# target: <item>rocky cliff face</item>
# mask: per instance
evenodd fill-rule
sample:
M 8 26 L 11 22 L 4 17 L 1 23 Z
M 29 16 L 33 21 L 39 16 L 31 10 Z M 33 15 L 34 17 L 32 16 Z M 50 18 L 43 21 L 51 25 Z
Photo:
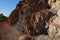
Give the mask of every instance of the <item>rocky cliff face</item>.
M 0 24 L 0 26 L 5 28 L 1 28 L 1 31 L 0 32 L 2 32 L 0 33 L 1 34 L 1 40 L 40 40 L 41 37 L 41 40 L 47 39 L 46 40 L 51 40 L 51 39 L 49 39 L 49 36 L 51 37 L 56 36 L 58 35 L 59 36 L 60 33 L 60 29 L 59 28 L 60 28 L 60 16 L 59 15 L 60 15 L 60 12 L 58 10 L 60 9 L 58 9 L 59 7 L 54 7 L 54 6 L 56 4 L 55 2 L 57 2 L 57 0 L 55 0 L 52 2 L 52 0 L 22 0 L 17 5 L 16 8 L 11 12 L 10 16 L 9 16 L 7 21 L 3 22 Z M 42 36 L 40 34 L 49 34 L 49 36 Z M 4 25 L 7 26 L 7 27 L 2 26 Z M 43 39 L 43 37 L 45 38 Z M 4 24 L 2 25 L 2 24 Z M 8 26 L 7 25 L 8 24 Z M 46 38 L 46 37 L 48 37 Z M 51 2 L 52 2 L 52 3 Z M 54 3 L 53 3 L 54 2 Z M 57 5 L 56 5 L 57 6 Z M 57 10 L 56 10 L 57 9 Z M 58 22 L 57 22 L 58 21 Z M 34 36 L 34 37 L 33 37 Z M 53 39 L 52 40 L 53 40 Z
M 8 22 L 10 25 L 13 25 L 16 24 L 18 21 L 20 26 L 19 27 L 23 27 L 27 31 L 28 34 L 30 34 L 30 35 L 37 35 L 35 34 L 37 31 L 39 34 L 42 33 L 44 30 L 42 30 L 42 29 L 45 29 L 45 25 L 46 25 L 46 23 L 49 19 L 51 17 L 51 13 L 50 13 L 47 11 L 51 7 L 48 5 L 48 0 L 23 0 L 21 1 L 17 4 L 16 9 L 12 11 L 12 13 L 10 15 L 8 19 Z M 38 28 L 41 28 L 41 30 L 39 30 Z M 39 26 L 41 26 L 39 27 Z M 43 31 L 41 32 L 41 31 Z M 47 10 L 46 10 L 47 9 Z
M 42 0 L 23 0 L 23 1 L 21 1 L 21 3 L 17 4 L 17 6 L 19 8 L 19 15 L 20 15 L 19 20 L 20 22 L 19 23 L 20 23 L 20 26 L 24 27 L 29 35 L 30 34 L 30 35 L 36 35 L 37 32 L 40 34 L 41 33 L 45 30 L 42 30 L 42 29 L 45 29 L 45 24 L 46 24 L 46 22 L 49 20 L 50 17 L 51 17 L 50 13 L 48 13 L 48 11 L 47 11 L 49 9 L 49 7 L 47 3 L 48 1 L 47 0 L 44 0 L 42 1 Z M 40 30 L 38 28 L 42 28 Z M 47 9 L 47 10 L 46 10 Z M 41 31 L 42 31 L 42 32 Z

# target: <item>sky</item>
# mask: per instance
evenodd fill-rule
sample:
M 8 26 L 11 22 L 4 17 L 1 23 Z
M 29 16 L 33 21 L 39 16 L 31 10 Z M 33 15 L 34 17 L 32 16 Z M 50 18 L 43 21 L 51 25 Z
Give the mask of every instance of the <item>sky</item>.
M 7 16 L 8 17 L 11 12 L 15 9 L 16 5 L 19 1 L 20 0 L 0 0 L 0 14 L 3 13 L 3 15 Z

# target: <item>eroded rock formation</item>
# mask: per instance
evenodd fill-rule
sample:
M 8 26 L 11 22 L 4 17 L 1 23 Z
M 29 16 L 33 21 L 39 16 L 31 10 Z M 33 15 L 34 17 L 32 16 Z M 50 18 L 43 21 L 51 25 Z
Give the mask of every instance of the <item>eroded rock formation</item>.
M 16 7 L 20 8 L 19 11 L 19 15 L 20 15 L 19 19 L 20 23 L 19 21 L 20 25 L 20 26 L 24 27 L 26 30 L 28 34 L 32 35 L 36 35 L 36 33 L 40 33 L 38 34 L 42 33 L 45 29 L 46 22 L 48 21 L 51 16 L 51 15 L 52 14 L 47 11 L 49 8 L 48 1 L 49 0 L 42 0 L 44 1 L 40 0 L 26 0 L 28 1 L 24 0 L 22 1 L 20 1 L 22 2 L 16 5 L 20 5 Z M 42 30 L 43 28 L 44 30 Z M 40 28 L 42 29 L 39 29 Z M 47 9 L 47 10 L 46 10 L 46 9 Z
M 49 36 L 52 37 L 59 37 L 60 35 L 60 7 L 59 3 L 60 5 L 60 0 L 49 0 L 49 4 L 51 7 L 50 11 L 54 14 L 56 14 L 51 17 L 50 18 L 49 22 L 47 24 L 49 28 L 48 31 Z
M 9 27 L 5 27 L 5 29 L 2 28 L 3 29 L 0 34 L 1 34 L 1 38 L 2 38 L 2 40 L 27 40 L 28 39 L 28 40 L 31 40 L 31 38 L 29 37 L 28 36 L 31 36 L 32 37 L 32 36 L 36 36 L 41 34 L 47 34 L 47 29 L 48 29 L 48 33 L 50 37 L 51 35 L 53 36 L 54 35 L 54 37 L 56 32 L 59 32 L 56 35 L 60 34 L 60 31 L 59 31 L 60 30 L 59 27 L 60 27 L 59 21 L 60 22 L 60 16 L 59 16 L 60 14 L 59 14 L 60 12 L 58 11 L 59 7 L 54 7 L 55 6 L 55 3 L 56 1 L 54 1 L 54 3 L 51 4 L 51 0 L 48 1 L 48 0 L 22 0 L 17 4 L 16 8 L 11 12 L 10 16 L 8 17 L 8 20 L 5 21 L 5 22 L 3 22 L 0 24 L 1 27 L 4 27 L 4 25 Z M 25 37 L 25 36 L 22 36 L 22 35 L 29 35 Z M 36 39 L 36 40 L 39 40 L 39 39 Z M 3 39 L 4 37 L 5 39 Z M 50 9 L 51 6 L 51 9 Z M 1 24 L 4 24 L 4 25 Z M 21 38 L 21 39 L 18 39 Z M 54 8 L 56 8 L 54 9 Z M 7 24 L 9 24 L 7 25 Z M 10 33 L 8 34 L 8 33 Z M 15 34 L 17 34 L 15 35 Z M 19 36 L 21 36 L 19 37 Z M 39 36 L 38 37 L 39 38 Z M 48 4 L 49 3 L 49 4 Z M 57 5 L 56 5 L 57 6 Z M 57 10 L 56 10 L 57 9 Z M 58 22 L 57 21 L 58 21 Z M 56 30 L 57 29 L 57 30 Z M 56 30 L 56 31 L 55 30 Z M 34 38 L 35 39 L 35 38 Z M 33 39 L 32 40 L 33 40 Z

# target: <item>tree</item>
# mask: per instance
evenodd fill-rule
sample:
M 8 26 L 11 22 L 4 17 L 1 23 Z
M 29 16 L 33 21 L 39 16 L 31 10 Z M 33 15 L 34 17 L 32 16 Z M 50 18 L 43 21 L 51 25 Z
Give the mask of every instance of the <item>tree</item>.
M 0 16 L 0 22 L 4 22 L 2 21 L 7 20 L 7 17 L 5 16 L 1 13 Z

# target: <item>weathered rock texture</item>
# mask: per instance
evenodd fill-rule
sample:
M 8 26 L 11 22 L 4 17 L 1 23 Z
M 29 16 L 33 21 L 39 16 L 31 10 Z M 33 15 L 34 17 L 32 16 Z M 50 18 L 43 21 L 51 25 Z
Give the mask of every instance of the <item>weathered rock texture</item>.
M 48 28 L 48 33 L 50 36 L 51 37 L 59 37 L 60 35 L 60 9 L 56 14 L 55 16 L 51 17 L 47 25 L 48 25 L 49 29 Z
M 51 16 L 51 15 L 52 14 L 47 11 L 49 9 L 48 3 L 47 5 L 48 0 L 42 0 L 44 1 L 40 0 L 26 0 L 28 1 L 24 0 L 22 1 L 20 1 L 22 2 L 16 5 L 20 5 L 16 7 L 20 8 L 19 11 L 19 15 L 20 15 L 19 19 L 20 23 L 19 21 L 20 25 L 20 26 L 24 27 L 26 30 L 28 34 L 32 35 L 36 35 L 36 33 L 40 33 L 38 34 L 42 33 L 43 33 L 43 32 L 45 29 L 46 22 L 48 21 Z M 43 28 L 44 30 L 42 30 Z M 40 28 L 41 28 L 41 29 L 40 30 Z M 46 10 L 46 9 L 47 9 L 47 10 Z
M 48 33 L 50 37 L 60 37 L 60 0 L 49 0 L 49 4 L 51 7 L 50 11 L 54 14 L 56 15 L 52 16 L 47 24 L 49 28 L 48 29 Z
M 49 2 L 48 2 L 48 0 L 21 0 L 17 5 L 16 8 L 11 12 L 10 16 L 8 17 L 8 20 L 5 21 L 5 22 L 3 22 L 0 24 L 1 27 L 0 27 L 1 29 L 0 29 L 1 40 L 40 40 L 41 39 L 41 40 L 56 40 L 56 38 L 50 39 L 49 36 L 51 37 L 51 35 L 53 36 L 53 35 L 56 36 L 56 35 L 59 35 L 60 33 L 59 31 L 60 29 L 59 29 L 59 26 L 60 26 L 59 22 L 60 22 L 60 19 L 59 19 L 60 17 L 59 14 L 60 12 L 57 10 L 57 11 L 54 8 L 53 6 L 51 6 L 52 4 L 50 5 L 50 3 L 49 2 L 52 2 L 49 0 Z M 49 34 L 49 36 L 48 35 L 40 35 L 40 34 Z M 55 10 L 56 12 L 54 13 Z M 50 9 L 50 7 L 52 8 Z M 59 21 L 57 22 L 57 21 Z M 58 26 L 56 27 L 56 26 Z M 47 30 L 47 29 L 49 29 Z M 47 33 L 47 32 L 49 32 Z M 55 35 L 55 34 L 57 34 Z M 26 35 L 28 35 L 26 36 Z M 49 4 L 48 3 L 49 3 Z M 50 6 L 49 5 L 50 5 Z M 57 7 L 58 8 L 58 7 Z M 3 24 L 3 25 L 2 25 Z M 57 30 L 56 30 L 57 29 Z M 56 31 L 55 30 L 56 30 Z M 58 32 L 58 33 L 57 32 Z M 44 37 L 44 38 L 43 38 Z
M 52 8 L 60 8 L 60 0 L 49 0 L 48 3 L 51 7 Z

